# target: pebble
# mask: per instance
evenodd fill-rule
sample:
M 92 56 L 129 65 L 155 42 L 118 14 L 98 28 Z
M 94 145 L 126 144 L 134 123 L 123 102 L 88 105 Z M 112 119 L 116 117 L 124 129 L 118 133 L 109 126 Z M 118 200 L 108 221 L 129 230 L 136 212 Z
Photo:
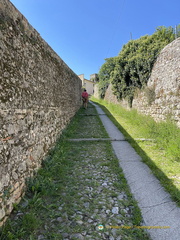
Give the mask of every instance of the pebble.
M 106 210 L 106 214 L 109 214 L 111 212 L 108 208 L 108 210 Z
M 83 204 L 85 208 L 89 208 L 89 202 L 87 202 Z
M 124 193 L 122 193 L 118 195 L 117 199 L 119 200 L 123 200 L 124 196 L 125 196 Z
M 80 220 L 76 222 L 79 224 L 82 225 L 83 223 L 84 222 Z
M 63 219 L 60 217 L 58 217 L 57 220 L 59 222 L 63 222 Z
M 45 239 L 43 235 L 39 235 L 38 238 L 38 240 L 44 240 Z
M 72 234 L 71 237 L 71 238 L 75 238 L 79 240 L 84 240 L 84 238 L 81 234 L 77 233 L 76 234 Z
M 89 220 L 86 222 L 91 223 L 94 221 L 92 219 L 87 219 Z
M 105 181 L 102 185 L 103 186 L 107 186 L 108 185 Z
M 62 236 L 65 238 L 69 236 L 69 234 L 67 233 L 62 233 Z
M 113 215 L 114 214 L 118 214 L 119 212 L 119 207 L 113 207 L 112 210 Z
M 121 240 L 122 239 L 121 236 L 119 236 L 115 239 L 117 240 Z
M 113 236 L 111 236 L 110 235 L 109 240 L 115 240 Z

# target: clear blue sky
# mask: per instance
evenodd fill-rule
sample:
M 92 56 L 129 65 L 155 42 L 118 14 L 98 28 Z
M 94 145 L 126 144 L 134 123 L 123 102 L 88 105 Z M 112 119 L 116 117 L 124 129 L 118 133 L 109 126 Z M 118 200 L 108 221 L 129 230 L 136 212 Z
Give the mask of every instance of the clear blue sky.
M 157 27 L 162 26 L 168 27 L 180 24 L 180 0 L 124 0 L 10 0 L 16 7 L 27 19 L 32 26 L 39 32 L 42 37 L 77 75 L 85 73 L 85 78 L 90 79 L 90 74 L 97 73 L 104 62 L 105 58 L 117 56 L 123 45 L 127 43 L 130 39 L 137 39 L 147 34 L 150 35 L 154 33 Z

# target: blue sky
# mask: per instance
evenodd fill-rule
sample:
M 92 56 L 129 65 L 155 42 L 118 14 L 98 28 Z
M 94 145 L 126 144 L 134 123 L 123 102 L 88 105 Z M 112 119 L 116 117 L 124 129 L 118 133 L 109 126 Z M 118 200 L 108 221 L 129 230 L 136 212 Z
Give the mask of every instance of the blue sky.
M 97 73 L 104 62 L 106 58 L 117 56 L 123 45 L 127 43 L 130 39 L 137 39 L 147 34 L 150 35 L 154 33 L 157 27 L 162 26 L 168 27 L 180 24 L 180 0 L 173 0 L 169 1 L 161 0 L 113 0 L 10 0 L 16 7 L 26 18 L 33 27 L 39 32 L 42 37 L 77 75 L 85 73 L 85 78 L 90 79 L 90 74 Z

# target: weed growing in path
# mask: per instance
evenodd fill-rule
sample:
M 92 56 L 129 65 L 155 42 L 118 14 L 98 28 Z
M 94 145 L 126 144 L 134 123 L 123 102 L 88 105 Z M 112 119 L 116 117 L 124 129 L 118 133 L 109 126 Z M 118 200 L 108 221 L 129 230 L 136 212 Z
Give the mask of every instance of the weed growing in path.
M 55 146 L 49 153 L 42 163 L 42 167 L 34 178 L 30 179 L 27 184 L 27 190 L 25 195 L 21 202 L 16 208 L 6 225 L 1 229 L 0 236 L 0 240 L 21 239 L 59 239 L 87 239 L 92 240 L 116 238 L 138 240 L 148 240 L 149 238 L 146 232 L 142 229 L 135 229 L 132 226 L 137 226 L 142 224 L 141 214 L 137 205 L 130 192 L 122 171 L 119 167 L 118 161 L 113 152 L 110 142 L 106 141 L 88 141 L 70 142 L 67 138 L 89 138 L 95 136 L 99 138 L 107 138 L 107 134 L 104 129 L 94 108 L 89 106 L 87 110 L 82 109 L 78 112 Z M 122 226 L 130 226 L 133 228 L 127 229 L 112 229 L 106 227 L 108 226 Z M 98 227 L 101 223 L 105 229 L 99 231 Z M 92 113 L 94 116 L 92 121 L 86 119 L 92 117 Z M 83 137 L 81 134 L 81 129 L 83 129 Z

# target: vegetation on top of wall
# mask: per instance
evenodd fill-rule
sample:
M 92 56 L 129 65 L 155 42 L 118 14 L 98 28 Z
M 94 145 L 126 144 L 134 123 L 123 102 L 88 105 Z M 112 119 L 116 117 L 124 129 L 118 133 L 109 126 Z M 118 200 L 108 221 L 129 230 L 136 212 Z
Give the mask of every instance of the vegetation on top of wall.
M 164 47 L 175 39 L 175 35 L 173 27 L 158 27 L 154 34 L 150 35 L 146 35 L 136 40 L 131 40 L 125 45 L 123 47 L 118 56 L 111 58 L 106 59 L 106 62 L 102 66 L 99 72 L 99 94 L 101 98 L 104 98 L 106 89 L 111 81 L 114 93 L 117 97 L 117 99 L 127 98 L 131 106 L 134 95 L 134 93 L 137 88 L 140 89 L 146 86 L 148 80 L 154 63 L 157 57 L 160 52 Z

